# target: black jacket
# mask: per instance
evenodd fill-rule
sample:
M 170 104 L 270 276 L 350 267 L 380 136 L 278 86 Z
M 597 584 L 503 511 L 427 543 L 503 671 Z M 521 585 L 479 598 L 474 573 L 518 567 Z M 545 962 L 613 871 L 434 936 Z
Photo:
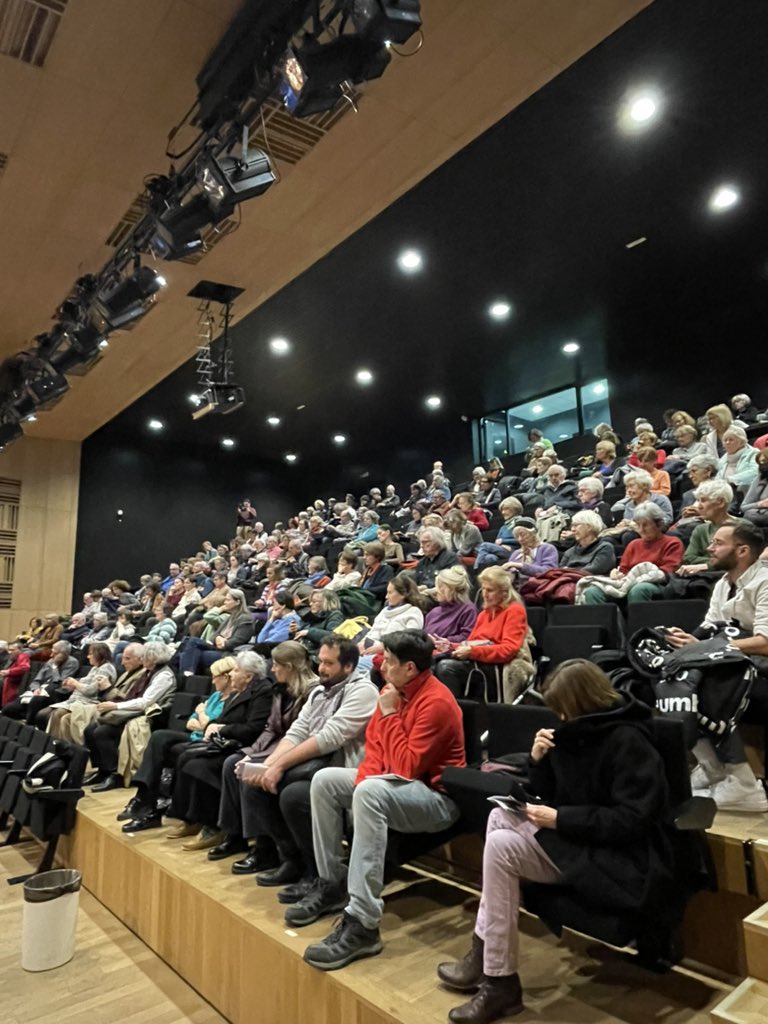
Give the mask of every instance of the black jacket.
M 577 510 L 581 507 L 577 494 L 576 483 L 570 480 L 566 480 L 557 487 L 553 487 L 548 483 L 542 492 L 544 500 L 543 507 L 546 509 L 555 506 L 563 510 L 572 512 Z
M 254 623 L 250 615 L 245 614 L 239 617 L 235 622 L 230 636 L 226 638 L 224 648 L 216 648 L 214 642 L 210 645 L 212 648 L 222 650 L 222 656 L 224 656 L 224 651 L 232 651 L 241 646 L 248 644 L 251 640 L 254 634 Z M 227 618 L 216 631 L 213 636 L 213 640 L 218 636 L 228 627 L 229 621 Z
M 382 600 L 385 599 L 388 583 L 393 577 L 393 568 L 385 563 L 381 563 L 370 575 L 365 574 L 361 584 L 362 588 L 369 590 Z
M 438 572 L 443 569 L 458 564 L 458 559 L 455 553 L 447 549 L 443 549 L 433 558 L 424 555 L 413 570 L 413 577 L 418 586 L 425 586 L 430 589 L 435 586 L 435 579 Z
M 557 829 L 540 829 L 535 838 L 562 873 L 563 883 L 573 887 L 588 906 L 653 915 L 671 901 L 674 860 L 672 840 L 674 833 L 668 801 L 667 783 L 662 760 L 653 743 L 648 724 L 652 710 L 634 699 L 623 699 L 607 710 L 566 722 L 556 728 L 554 736 L 555 748 L 537 763 L 531 761 L 529 773 L 532 786 L 545 804 L 557 808 Z
M 252 744 L 264 729 L 270 713 L 272 702 L 272 686 L 268 679 L 251 682 L 244 692 L 231 695 L 225 702 L 222 712 L 217 721 L 223 728 L 219 731 L 222 738 L 237 740 L 243 747 Z
M 616 565 L 616 550 L 609 540 L 597 538 L 590 546 L 582 547 L 577 544 L 565 550 L 560 558 L 560 568 L 578 569 L 593 575 L 608 575 Z

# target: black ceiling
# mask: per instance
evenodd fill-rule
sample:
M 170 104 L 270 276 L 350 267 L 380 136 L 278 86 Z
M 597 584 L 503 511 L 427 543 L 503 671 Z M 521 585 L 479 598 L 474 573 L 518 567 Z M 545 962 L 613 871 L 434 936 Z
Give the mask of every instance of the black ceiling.
M 192 360 L 99 431 L 100 440 L 136 437 L 151 416 L 167 423 L 163 438 L 199 448 L 230 434 L 242 454 L 275 458 L 294 450 L 305 460 L 334 458 L 331 434 L 340 431 L 350 436 L 344 460 L 360 466 L 386 466 L 385 456 L 395 450 L 439 452 L 442 445 L 469 445 L 469 427 L 461 420 L 570 383 L 574 365 L 559 352 L 563 342 L 576 337 L 582 346 L 586 376 L 608 374 L 617 418 L 616 399 L 654 410 L 674 402 L 678 375 L 688 374 L 683 402 L 703 408 L 733 386 L 727 371 L 735 342 L 762 353 L 768 278 L 768 150 L 766 139 L 768 100 L 768 4 L 763 0 L 659 0 L 245 319 L 233 331 L 236 378 L 247 389 L 247 406 L 230 416 L 193 421 L 187 396 L 197 388 Z M 651 84 L 663 95 L 662 116 L 645 131 L 628 136 L 617 128 L 617 112 L 628 91 Z M 716 216 L 706 209 L 713 188 L 731 181 L 741 190 L 741 204 Z M 409 245 L 423 252 L 424 270 L 408 277 L 396 268 L 396 255 Z M 487 306 L 500 297 L 514 304 L 514 315 L 503 325 L 489 320 Z M 292 352 L 281 359 L 269 354 L 268 341 L 276 334 L 291 339 Z M 363 365 L 377 375 L 373 386 L 362 389 L 352 377 Z M 426 411 L 422 399 L 432 392 L 444 399 L 440 411 Z M 763 390 L 739 362 L 741 387 Z M 284 417 L 279 430 L 266 425 L 269 412 Z M 624 245 L 640 235 L 649 240 L 631 251 Z M 197 315 L 190 299 L 190 333 Z M 258 216 L 254 199 L 248 217 Z

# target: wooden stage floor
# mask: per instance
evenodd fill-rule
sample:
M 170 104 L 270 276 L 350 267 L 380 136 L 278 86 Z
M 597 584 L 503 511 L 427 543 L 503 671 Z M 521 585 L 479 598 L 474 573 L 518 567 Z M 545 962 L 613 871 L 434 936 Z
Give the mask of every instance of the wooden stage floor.
M 127 837 L 114 818 L 127 800 L 125 791 L 87 796 L 80 801 L 76 832 L 60 846 L 63 860 L 83 872 L 84 886 L 221 1014 L 235 1024 L 341 1024 L 444 1024 L 449 1009 L 462 999 L 436 985 L 435 966 L 440 960 L 456 958 L 466 950 L 477 900 L 468 890 L 405 868 L 386 891 L 386 911 L 382 926 L 384 953 L 337 972 L 325 973 L 312 969 L 300 959 L 306 945 L 326 935 L 333 921 L 325 919 L 298 931 L 286 928 L 274 890 L 258 889 L 252 876 L 236 877 L 230 873 L 230 861 L 210 863 L 204 853 L 183 851 L 162 829 Z M 521 972 L 526 998 L 526 1011 L 516 1019 L 564 1024 L 647 1024 L 651 1021 L 704 1023 L 730 986 L 681 969 L 659 978 L 625 962 L 616 951 L 570 933 L 561 941 L 547 933 L 536 919 L 522 915 Z

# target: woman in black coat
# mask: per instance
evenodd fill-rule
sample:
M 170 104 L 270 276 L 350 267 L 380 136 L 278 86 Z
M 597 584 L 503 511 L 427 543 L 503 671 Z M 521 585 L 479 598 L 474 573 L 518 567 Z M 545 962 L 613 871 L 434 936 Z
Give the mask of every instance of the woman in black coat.
M 572 887 L 587 906 L 650 918 L 671 901 L 673 863 L 672 832 L 664 767 L 649 730 L 650 708 L 614 691 L 607 676 L 591 662 L 575 659 L 562 663 L 547 681 L 543 698 L 564 724 L 537 732 L 528 769 L 532 788 L 542 802 L 521 804 L 518 812 L 497 808 L 489 816 L 483 866 L 483 892 L 471 950 L 459 963 L 438 966 L 440 980 L 461 991 L 478 988 L 476 997 L 448 1014 L 453 1024 L 484 1024 L 522 1009 L 522 991 L 517 972 L 518 948 L 517 920 L 521 879 Z

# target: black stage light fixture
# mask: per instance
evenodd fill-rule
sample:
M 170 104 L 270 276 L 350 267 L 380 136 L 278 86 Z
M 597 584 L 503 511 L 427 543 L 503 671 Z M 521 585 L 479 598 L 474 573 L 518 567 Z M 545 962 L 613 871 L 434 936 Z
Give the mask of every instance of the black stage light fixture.
M 129 329 L 134 322 L 148 311 L 151 299 L 166 283 L 165 279 L 151 267 L 134 265 L 134 271 L 128 276 L 104 286 L 96 293 L 95 308 L 104 320 L 109 329 Z
M 198 250 L 203 245 L 200 235 L 201 229 L 218 223 L 233 212 L 234 206 L 222 203 L 214 210 L 207 193 L 200 193 L 186 203 L 170 207 L 158 216 L 155 223 L 155 229 L 149 243 L 151 249 L 159 257 L 167 261 L 183 258 Z
M 69 383 L 61 370 L 45 360 L 40 360 L 40 364 L 27 383 L 28 394 L 32 397 L 37 407 L 49 407 L 59 400 L 69 389 Z
M 351 16 L 354 27 L 365 36 L 382 44 L 387 43 L 402 44 L 408 41 L 421 27 L 420 0 L 353 0 Z
M 223 415 L 231 414 L 243 406 L 245 399 L 244 389 L 239 385 L 219 383 L 209 385 L 199 396 L 201 403 L 192 414 L 194 421 L 212 413 L 217 413 Z
M 262 195 L 277 180 L 268 155 L 260 149 L 251 149 L 241 158 L 229 156 L 221 157 L 209 156 L 202 161 L 198 173 L 198 181 L 211 207 L 217 211 L 223 207 L 232 208 L 234 204 Z
M 333 109 L 349 92 L 350 86 L 380 77 L 391 60 L 390 50 L 381 43 L 354 35 L 343 35 L 324 45 L 310 38 L 297 50 L 287 52 L 280 67 L 281 79 L 278 90 L 287 109 L 299 117 Z

